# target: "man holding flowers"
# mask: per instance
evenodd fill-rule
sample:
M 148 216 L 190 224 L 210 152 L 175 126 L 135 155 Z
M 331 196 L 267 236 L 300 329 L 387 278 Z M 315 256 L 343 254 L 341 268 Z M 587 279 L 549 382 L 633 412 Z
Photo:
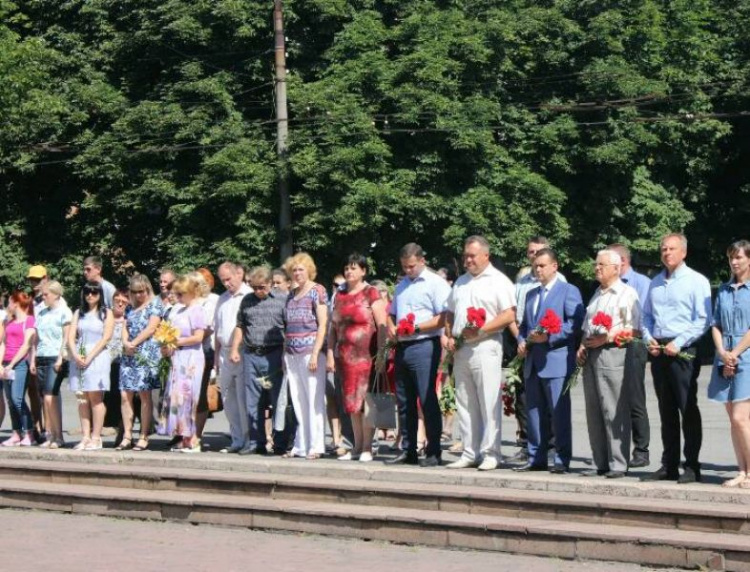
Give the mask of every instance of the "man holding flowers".
M 424 252 L 418 244 L 410 243 L 401 248 L 399 255 L 401 266 L 405 276 L 397 285 L 388 318 L 388 337 L 396 343 L 395 361 L 396 375 L 396 387 L 402 448 L 402 452 L 394 459 L 387 461 L 388 464 L 417 464 L 418 398 L 423 412 L 427 441 L 423 466 L 438 466 L 441 461 L 440 441 L 442 430 L 442 418 L 435 384 L 440 358 L 440 329 L 443 325 L 445 304 L 451 289 L 446 281 L 426 267 Z
M 595 261 L 595 276 L 600 285 L 589 303 L 583 326 L 583 339 L 577 353 L 577 362 L 583 365 L 583 383 L 588 431 L 595 468 L 584 472 L 584 476 L 602 475 L 613 479 L 625 476 L 628 468 L 631 428 L 629 390 L 626 380 L 626 355 L 638 347 L 632 344 L 620 345 L 615 337 L 639 332 L 641 315 L 638 295 L 635 289 L 625 284 L 619 276 L 622 261 L 620 255 L 613 250 L 600 250 Z
M 497 467 L 501 459 L 501 432 L 502 406 L 500 398 L 502 377 L 502 330 L 515 320 L 515 290 L 511 281 L 490 263 L 490 248 L 487 240 L 480 236 L 470 236 L 464 243 L 463 260 L 466 271 L 454 284 L 447 305 L 445 335 L 442 339 L 443 347 L 454 354 L 454 372 L 456 383 L 456 404 L 464 450 L 462 457 L 447 468 L 465 468 L 478 466 L 479 470 L 491 470 Z
M 531 266 L 539 281 L 539 285 L 528 292 L 523 320 L 520 327 L 518 352 L 520 356 L 525 357 L 524 370 L 528 424 L 528 463 L 513 469 L 517 471 L 541 471 L 548 469 L 547 454 L 551 422 L 554 428 L 555 442 L 555 461 L 551 473 L 568 473 L 572 449 L 571 406 L 569 392 L 564 391 L 566 381 L 574 370 L 576 340 L 583 320 L 584 310 L 579 289 L 559 279 L 557 255 L 551 248 L 542 248 L 537 253 Z
M 709 328 L 712 314 L 710 285 L 708 279 L 686 265 L 687 239 L 682 233 L 672 233 L 663 237 L 660 244 L 661 260 L 665 269 L 651 281 L 649 293 L 643 309 L 643 337 L 652 356 L 652 372 L 659 408 L 663 449 L 662 466 L 649 477 L 654 480 L 677 480 L 681 483 L 692 483 L 700 480 L 699 454 L 702 442 L 702 422 L 697 400 L 697 383 L 700 367 L 697 351 L 698 341 Z M 683 474 L 678 476 L 680 457 L 680 422 L 681 418 L 685 459 Z M 685 359 L 688 354 L 693 359 Z

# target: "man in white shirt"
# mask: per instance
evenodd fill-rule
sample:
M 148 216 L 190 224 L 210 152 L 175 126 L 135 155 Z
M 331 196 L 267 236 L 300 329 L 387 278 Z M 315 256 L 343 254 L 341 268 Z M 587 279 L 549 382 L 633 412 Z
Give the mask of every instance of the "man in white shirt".
M 249 433 L 242 359 L 236 364 L 229 359 L 232 345 L 232 339 L 237 322 L 237 317 L 241 301 L 251 290 L 244 281 L 244 271 L 240 265 L 227 261 L 220 265 L 217 272 L 219 279 L 227 290 L 219 297 L 214 317 L 215 347 L 214 367 L 218 377 L 223 399 L 224 409 L 230 426 L 231 440 L 230 446 L 220 451 L 226 453 L 237 453 L 243 449 L 249 438 Z
M 84 279 L 88 282 L 93 282 L 101 285 L 103 293 L 103 301 L 106 307 L 110 309 L 113 307 L 113 299 L 116 289 L 112 283 L 103 278 L 102 274 L 103 262 L 100 256 L 87 256 L 83 262 L 83 271 Z
M 626 356 L 635 349 L 633 345 L 618 347 L 615 343 L 615 337 L 619 332 L 636 333 L 640 330 L 641 311 L 637 291 L 619 278 L 622 261 L 620 255 L 613 250 L 601 250 L 596 257 L 595 276 L 600 285 L 588 305 L 583 327 L 583 339 L 577 353 L 577 362 L 583 364 L 583 382 L 588 430 L 595 468 L 584 472 L 584 476 L 603 475 L 611 479 L 624 477 L 628 469 L 631 429 L 629 393 L 626 382 Z M 593 324 L 600 314 L 611 320 L 611 326 Z
M 501 459 L 501 432 L 502 410 L 501 402 L 502 366 L 502 330 L 515 320 L 515 291 L 512 282 L 490 263 L 490 248 L 486 238 L 472 235 L 464 243 L 463 261 L 466 272 L 454 284 L 447 303 L 445 334 L 442 339 L 444 349 L 454 352 L 454 368 L 457 410 L 464 451 L 462 457 L 447 468 L 478 467 L 480 471 L 496 469 Z M 467 314 L 470 307 L 484 310 L 486 314 L 485 324 L 479 328 L 470 327 Z M 456 340 L 462 341 L 457 349 Z

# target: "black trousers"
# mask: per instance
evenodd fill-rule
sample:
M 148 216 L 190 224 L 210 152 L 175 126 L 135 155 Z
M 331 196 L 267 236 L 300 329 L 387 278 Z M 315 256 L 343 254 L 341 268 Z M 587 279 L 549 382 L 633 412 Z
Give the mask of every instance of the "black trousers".
M 636 344 L 628 355 L 625 367 L 625 378 L 628 385 L 628 392 L 630 399 L 630 411 L 632 431 L 633 456 L 649 457 L 650 425 L 646 403 L 645 378 L 645 370 L 648 359 L 648 350 L 644 345 Z
M 685 467 L 700 470 L 699 456 L 702 440 L 702 421 L 697 402 L 697 380 L 700 370 L 700 364 L 694 347 L 682 350 L 695 356 L 692 360 L 675 357 L 669 357 L 662 354 L 652 359 L 652 373 L 658 402 L 661 421 L 661 434 L 664 451 L 661 464 L 670 472 L 676 471 L 680 463 L 680 428 L 684 439 Z

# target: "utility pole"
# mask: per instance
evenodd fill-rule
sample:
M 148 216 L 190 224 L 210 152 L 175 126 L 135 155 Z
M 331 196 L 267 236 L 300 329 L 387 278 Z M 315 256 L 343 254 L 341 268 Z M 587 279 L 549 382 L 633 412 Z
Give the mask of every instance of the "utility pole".
M 291 206 L 288 184 L 287 148 L 288 126 L 288 114 L 287 107 L 285 39 L 283 21 L 282 0 L 274 0 L 275 67 L 276 112 L 277 134 L 278 180 L 278 192 L 280 204 L 279 215 L 279 229 L 281 262 L 293 254 Z

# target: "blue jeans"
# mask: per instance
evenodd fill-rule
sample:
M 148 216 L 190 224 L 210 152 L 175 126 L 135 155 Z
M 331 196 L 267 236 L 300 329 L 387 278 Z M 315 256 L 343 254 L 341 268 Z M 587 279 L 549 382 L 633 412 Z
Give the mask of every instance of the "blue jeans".
M 21 360 L 14 368 L 15 375 L 13 380 L 3 380 L 5 394 L 10 412 L 13 431 L 24 433 L 32 430 L 32 423 L 30 411 L 25 399 L 27 384 L 28 364 L 26 360 Z M 10 362 L 4 362 L 4 366 Z
M 396 382 L 396 391 L 398 406 L 400 431 L 402 440 L 402 449 L 409 453 L 416 453 L 417 447 L 418 412 L 417 403 L 418 398 L 423 412 L 426 435 L 428 442 L 425 452 L 427 456 L 441 457 L 442 416 L 436 391 L 436 379 L 441 353 L 439 337 L 431 337 L 421 341 L 399 343 L 396 348 L 395 360 Z
M 243 375 L 245 386 L 246 403 L 248 420 L 249 440 L 246 446 L 261 451 L 265 451 L 267 437 L 265 429 L 265 410 L 270 406 L 275 408 L 277 403 L 283 377 L 282 364 L 282 346 L 266 355 L 259 355 L 249 352 L 243 352 Z M 287 446 L 286 429 L 282 432 L 274 432 L 274 450 L 278 452 L 285 452 Z M 269 378 L 271 385 L 271 389 L 264 389 L 258 380 L 263 377 Z

